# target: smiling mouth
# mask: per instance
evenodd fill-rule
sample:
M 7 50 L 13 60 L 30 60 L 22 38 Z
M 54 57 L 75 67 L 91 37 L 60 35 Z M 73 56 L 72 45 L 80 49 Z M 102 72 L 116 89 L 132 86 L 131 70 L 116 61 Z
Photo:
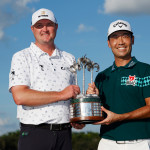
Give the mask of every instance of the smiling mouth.
M 125 50 L 125 47 L 120 47 L 122 48 L 116 48 L 119 50 Z
M 44 35 L 42 36 L 48 35 L 50 34 L 46 33 L 41 35 Z

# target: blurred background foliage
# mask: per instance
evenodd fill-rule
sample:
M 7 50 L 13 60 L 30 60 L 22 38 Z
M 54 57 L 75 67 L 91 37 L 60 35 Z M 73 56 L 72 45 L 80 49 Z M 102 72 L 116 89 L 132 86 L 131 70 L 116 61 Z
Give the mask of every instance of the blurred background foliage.
M 99 142 L 100 138 L 98 133 L 90 132 L 84 133 L 86 132 L 73 132 L 72 135 L 72 144 L 73 150 L 96 150 Z M 17 150 L 17 145 L 20 132 L 18 131 L 14 131 L 16 132 L 10 132 L 1 136 L 0 137 L 0 150 Z

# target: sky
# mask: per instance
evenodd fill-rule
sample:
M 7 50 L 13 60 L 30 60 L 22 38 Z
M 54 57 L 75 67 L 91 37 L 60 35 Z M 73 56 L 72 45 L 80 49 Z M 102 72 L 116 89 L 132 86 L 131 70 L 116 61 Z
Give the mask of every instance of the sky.
M 110 48 L 108 48 L 107 41 L 107 31 L 110 23 L 116 20 L 120 19 L 128 21 L 131 25 L 135 38 L 135 42 L 133 46 L 132 56 L 136 56 L 137 60 L 150 64 L 150 1 L 148 0 L 101 0 L 77 0 L 73 1 L 69 0 L 0 0 L 0 53 L 1 51 L 0 60 L 1 67 L 0 80 L 0 135 L 4 134 L 11 131 L 15 131 L 19 129 L 19 123 L 16 117 L 17 107 L 13 100 L 11 93 L 10 94 L 8 90 L 9 78 L 9 74 L 11 62 L 12 57 L 14 53 L 25 48 L 29 47 L 31 42 L 34 42 L 34 37 L 30 29 L 32 13 L 36 10 L 41 8 L 45 8 L 49 9 L 53 11 L 57 19 L 58 23 L 58 28 L 57 35 L 55 41 L 56 46 L 60 49 L 68 52 L 74 55 L 76 59 L 84 56 L 85 55 L 93 61 L 100 65 L 100 71 L 101 71 L 113 64 L 114 58 Z M 86 132 L 90 131 L 95 132 L 99 132 L 100 125 L 85 125 L 87 126 L 80 131 Z M 79 84 L 82 91 L 82 71 L 78 72 Z M 86 85 L 90 82 L 90 73 L 86 71 L 85 79 Z M 94 79 L 97 74 L 96 69 L 94 73 Z

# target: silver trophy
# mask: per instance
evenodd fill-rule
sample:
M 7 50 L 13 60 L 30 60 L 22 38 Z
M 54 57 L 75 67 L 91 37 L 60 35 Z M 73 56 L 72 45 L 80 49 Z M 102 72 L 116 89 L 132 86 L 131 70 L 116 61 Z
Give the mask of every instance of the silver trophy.
M 87 124 L 96 122 L 104 119 L 102 114 L 101 107 L 101 102 L 99 96 L 95 95 L 97 94 L 92 94 L 86 95 L 85 92 L 85 69 L 86 69 L 91 72 L 91 83 L 93 83 L 93 72 L 94 68 L 96 68 L 98 73 L 99 69 L 99 65 L 96 63 L 95 63 L 85 56 L 81 58 L 78 58 L 77 62 L 73 62 L 75 63 L 71 66 L 70 67 L 70 71 L 75 74 L 76 81 L 76 85 L 78 85 L 77 72 L 77 71 L 81 71 L 79 70 L 83 69 L 83 86 L 82 93 L 79 95 L 77 95 L 76 99 L 72 99 L 71 101 L 70 108 L 70 122 L 85 123 Z

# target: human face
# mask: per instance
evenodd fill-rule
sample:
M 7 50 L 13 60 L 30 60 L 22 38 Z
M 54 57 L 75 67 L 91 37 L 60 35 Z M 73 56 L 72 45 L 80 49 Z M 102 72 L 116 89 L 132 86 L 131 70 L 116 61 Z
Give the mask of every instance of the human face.
M 49 20 L 45 19 L 41 20 L 39 20 L 35 25 L 31 26 L 31 29 L 34 35 L 35 39 L 35 44 L 39 45 L 48 44 L 48 45 L 50 44 L 54 44 L 54 41 L 56 34 L 58 26 L 58 25 Z
M 115 59 L 119 58 L 120 59 L 131 59 L 132 44 L 134 44 L 134 36 L 131 36 L 131 33 L 127 31 L 118 31 L 116 32 L 115 32 L 111 34 L 109 39 L 108 40 L 108 44 L 109 48 L 111 48 L 114 55 Z

